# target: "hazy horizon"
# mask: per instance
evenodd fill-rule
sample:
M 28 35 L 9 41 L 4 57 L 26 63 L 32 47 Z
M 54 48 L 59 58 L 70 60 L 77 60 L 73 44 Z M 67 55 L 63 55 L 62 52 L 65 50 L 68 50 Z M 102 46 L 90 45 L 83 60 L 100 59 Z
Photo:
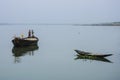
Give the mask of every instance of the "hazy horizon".
M 0 3 L 0 23 L 49 23 L 47 24 L 55 23 L 59 24 L 64 23 L 78 23 L 82 24 L 87 23 L 96 23 L 113 22 L 119 22 L 120 20 L 120 13 L 119 9 L 120 5 L 119 6 L 120 0 L 94 0 L 90 1 L 86 0 L 66 0 L 19 0 L 21 1 L 15 0 L 1 0 Z

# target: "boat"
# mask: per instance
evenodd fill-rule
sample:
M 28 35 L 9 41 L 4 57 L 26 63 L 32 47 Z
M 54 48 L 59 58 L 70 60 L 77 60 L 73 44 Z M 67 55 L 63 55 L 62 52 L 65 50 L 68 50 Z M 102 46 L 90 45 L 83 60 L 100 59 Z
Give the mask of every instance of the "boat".
M 92 53 L 79 50 L 75 50 L 75 52 L 76 52 L 80 55 L 86 56 L 99 57 L 105 57 L 113 55 L 111 54 L 94 54 Z
M 37 45 L 37 44 L 39 40 L 35 35 L 34 37 L 34 33 L 33 30 L 29 30 L 28 35 L 29 36 L 24 38 L 22 34 L 22 37 L 15 37 L 12 41 L 13 45 L 16 47 L 29 46 L 33 45 Z

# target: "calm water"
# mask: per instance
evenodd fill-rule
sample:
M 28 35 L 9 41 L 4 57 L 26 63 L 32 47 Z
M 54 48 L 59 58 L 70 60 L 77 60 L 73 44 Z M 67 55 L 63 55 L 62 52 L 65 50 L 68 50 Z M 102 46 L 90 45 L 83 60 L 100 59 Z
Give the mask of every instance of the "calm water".
M 1 25 L 0 28 L 0 49 L 0 80 L 120 80 L 120 68 L 119 70 L 120 64 L 120 27 L 118 26 L 82 26 L 62 25 Z M 15 35 L 20 37 L 20 34 L 24 34 L 26 36 L 29 29 L 33 29 L 35 33 L 35 34 L 40 40 L 38 44 L 38 46 L 27 47 L 21 48 L 14 48 L 12 43 L 11 42 L 11 41 Z M 106 54 L 110 53 L 115 55 L 111 56 L 107 57 L 107 59 L 112 62 L 111 63 L 102 61 L 83 59 L 79 59 L 75 60 L 75 58 L 77 58 L 76 54 L 75 49 L 96 53 L 101 53 Z

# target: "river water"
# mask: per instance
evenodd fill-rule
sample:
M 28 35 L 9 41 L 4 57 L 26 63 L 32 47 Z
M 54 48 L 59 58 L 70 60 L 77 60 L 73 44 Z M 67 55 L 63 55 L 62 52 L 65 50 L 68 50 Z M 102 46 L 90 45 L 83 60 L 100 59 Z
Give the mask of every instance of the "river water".
M 119 70 L 120 64 L 120 27 L 118 26 L 83 26 L 63 25 L 0 25 L 0 76 L 0 80 L 120 80 L 120 68 Z M 20 48 L 18 49 L 14 48 L 14 47 L 11 41 L 14 37 L 15 36 L 19 36 L 24 33 L 24 37 L 28 35 L 28 30 L 33 28 L 35 36 L 39 38 L 38 46 L 26 47 Z M 106 57 L 105 61 L 100 60 L 88 59 L 82 59 L 77 57 L 76 54 L 77 54 L 74 50 L 76 49 L 88 52 L 97 53 L 109 54 L 113 54 L 112 56 Z

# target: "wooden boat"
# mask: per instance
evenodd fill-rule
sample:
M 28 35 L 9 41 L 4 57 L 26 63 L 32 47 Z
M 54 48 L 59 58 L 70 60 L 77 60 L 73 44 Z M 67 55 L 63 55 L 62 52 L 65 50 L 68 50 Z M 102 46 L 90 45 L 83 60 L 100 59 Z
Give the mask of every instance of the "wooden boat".
M 15 37 L 12 41 L 12 42 L 16 48 L 17 47 L 26 46 L 37 45 L 37 44 L 39 40 L 38 38 L 34 36 L 34 33 L 32 29 L 32 33 L 29 29 L 28 36 L 29 37 L 22 38 L 24 37 L 20 38 L 21 37 Z
M 74 50 L 80 55 L 87 56 L 100 57 L 105 57 L 113 55 L 111 54 L 94 54 L 89 52 L 85 52 L 80 50 Z

